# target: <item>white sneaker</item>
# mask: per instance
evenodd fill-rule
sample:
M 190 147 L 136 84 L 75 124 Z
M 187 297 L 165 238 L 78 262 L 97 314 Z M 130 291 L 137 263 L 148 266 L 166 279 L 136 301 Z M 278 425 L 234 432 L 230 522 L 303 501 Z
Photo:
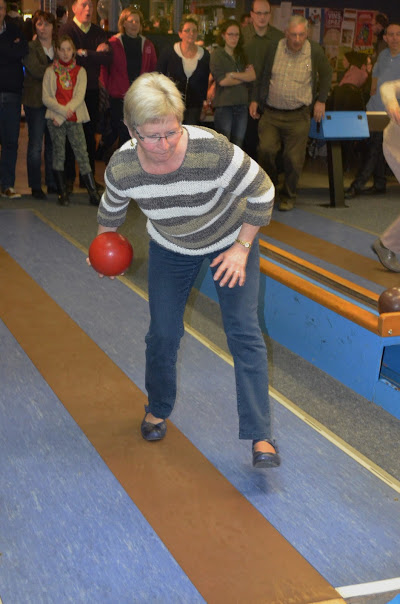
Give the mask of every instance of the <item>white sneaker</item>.
M 10 187 L 8 188 L 2 192 L 2 196 L 7 198 L 10 199 L 14 199 L 21 198 L 21 194 L 17 193 L 13 187 Z

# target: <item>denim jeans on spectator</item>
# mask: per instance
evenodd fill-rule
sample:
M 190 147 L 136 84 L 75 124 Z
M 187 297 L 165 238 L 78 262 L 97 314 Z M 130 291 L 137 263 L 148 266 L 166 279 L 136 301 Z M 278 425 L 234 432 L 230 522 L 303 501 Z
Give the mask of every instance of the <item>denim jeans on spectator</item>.
M 48 187 L 56 187 L 55 181 L 52 168 L 52 144 L 45 117 L 46 107 L 42 106 L 40 108 L 24 106 L 25 115 L 28 128 L 27 170 L 28 172 L 28 184 L 30 188 L 36 190 L 41 189 L 41 177 L 42 155 L 43 140 L 44 140 L 45 182 Z
M 0 184 L 3 191 L 11 187 L 14 187 L 20 125 L 21 113 L 21 96 L 17 94 L 7 93 L 0 93 L 0 143 L 1 147 L 0 170 Z
M 220 252 L 199 256 L 183 255 L 166 249 L 151 240 L 149 252 L 149 288 L 150 326 L 146 338 L 146 388 L 148 395 L 148 410 L 156 417 L 165 419 L 172 413 L 176 397 L 176 363 L 180 340 L 184 333 L 183 316 L 188 296 L 205 259 L 212 261 Z M 245 286 L 232 288 L 216 286 L 227 340 L 234 362 L 239 423 L 239 438 L 259 440 L 271 437 L 267 357 L 265 344 L 258 321 L 259 259 L 258 241 L 256 240 L 249 254 Z M 212 274 L 218 269 L 213 267 Z
M 248 105 L 236 105 L 232 106 L 216 107 L 214 115 L 214 126 L 216 131 L 226 136 L 231 142 L 240 147 L 242 147 L 246 132 L 248 116 Z

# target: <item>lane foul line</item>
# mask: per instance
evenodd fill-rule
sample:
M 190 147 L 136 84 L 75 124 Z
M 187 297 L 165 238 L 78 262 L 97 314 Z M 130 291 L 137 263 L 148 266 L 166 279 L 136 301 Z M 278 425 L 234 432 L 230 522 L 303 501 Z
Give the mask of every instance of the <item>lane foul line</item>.
M 390 579 L 354 585 L 339 587 L 335 588 L 343 598 L 359 597 L 362 596 L 373 595 L 381 593 L 385 593 L 394 592 L 400 589 L 400 577 Z

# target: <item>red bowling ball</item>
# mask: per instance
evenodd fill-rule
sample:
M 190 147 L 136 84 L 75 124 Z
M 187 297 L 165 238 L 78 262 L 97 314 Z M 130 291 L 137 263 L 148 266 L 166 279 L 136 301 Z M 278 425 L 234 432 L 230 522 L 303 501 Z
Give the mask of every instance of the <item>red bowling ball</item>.
M 121 234 L 114 232 L 105 232 L 97 236 L 92 242 L 89 249 L 89 259 L 92 266 L 98 273 L 107 276 L 118 276 L 125 272 L 129 267 L 133 258 L 133 248 L 129 241 Z
M 400 312 L 400 287 L 392 287 L 381 294 L 378 300 L 378 307 L 379 313 Z

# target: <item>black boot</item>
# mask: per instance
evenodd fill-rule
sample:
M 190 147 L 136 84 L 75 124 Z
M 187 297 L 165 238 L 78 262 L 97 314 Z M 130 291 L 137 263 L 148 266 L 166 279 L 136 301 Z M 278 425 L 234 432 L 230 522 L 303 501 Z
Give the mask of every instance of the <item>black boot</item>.
M 65 176 L 63 171 L 58 171 L 54 170 L 54 174 L 58 193 L 58 203 L 63 206 L 69 206 L 69 199 L 66 186 Z
M 100 202 L 100 196 L 97 190 L 92 171 L 90 173 L 81 176 L 83 182 L 89 194 L 90 203 L 93 205 L 98 206 Z

